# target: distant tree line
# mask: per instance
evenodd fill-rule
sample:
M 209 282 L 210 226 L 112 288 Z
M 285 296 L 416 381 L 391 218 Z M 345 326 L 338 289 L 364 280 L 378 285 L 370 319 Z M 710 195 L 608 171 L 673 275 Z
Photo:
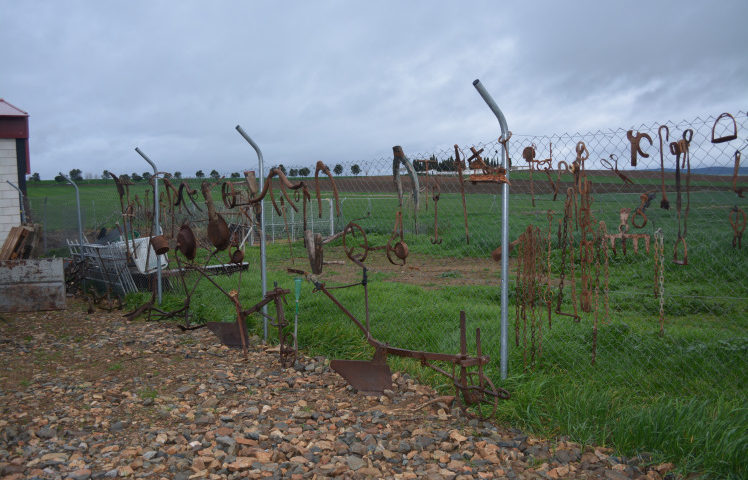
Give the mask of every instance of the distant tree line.
M 285 174 L 291 177 L 309 177 L 312 173 L 312 169 L 308 167 L 293 167 L 288 169 L 282 164 L 276 166 Z M 133 182 L 148 182 L 152 176 L 151 172 L 146 171 L 141 173 L 135 172 L 128 174 L 119 175 Z M 76 182 L 83 180 L 83 174 L 80 169 L 74 168 L 68 172 L 69 178 Z M 359 175 L 361 172 L 361 167 L 357 164 L 352 164 L 349 169 L 351 175 Z M 335 175 L 342 175 L 344 172 L 344 167 L 340 164 L 336 164 L 332 170 Z M 211 179 L 216 180 L 221 179 L 222 175 L 216 170 L 212 169 L 208 175 Z M 182 179 L 183 175 L 181 171 L 176 171 L 172 174 L 167 173 L 164 175 L 168 178 L 172 177 L 178 179 Z M 30 175 L 29 180 L 35 182 L 41 181 L 40 174 L 36 172 Z M 102 180 L 107 180 L 111 179 L 110 172 L 105 169 L 100 176 Z M 195 178 L 202 179 L 206 177 L 204 170 L 197 170 L 195 173 Z M 65 176 L 59 174 L 54 177 L 55 182 L 66 182 Z M 233 172 L 228 175 L 233 179 L 240 178 L 242 175 L 238 172 Z M 87 173 L 86 178 L 92 179 L 94 175 Z

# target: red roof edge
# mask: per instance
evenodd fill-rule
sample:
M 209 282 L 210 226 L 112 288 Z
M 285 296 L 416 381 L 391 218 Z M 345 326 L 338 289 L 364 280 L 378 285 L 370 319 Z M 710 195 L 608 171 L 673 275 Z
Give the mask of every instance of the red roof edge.
M 28 112 L 26 112 L 17 107 L 9 102 L 8 102 L 2 98 L 0 98 L 0 102 L 5 104 L 11 107 L 21 113 L 22 114 L 16 115 L 6 115 L 9 116 L 22 116 L 27 117 L 29 116 Z

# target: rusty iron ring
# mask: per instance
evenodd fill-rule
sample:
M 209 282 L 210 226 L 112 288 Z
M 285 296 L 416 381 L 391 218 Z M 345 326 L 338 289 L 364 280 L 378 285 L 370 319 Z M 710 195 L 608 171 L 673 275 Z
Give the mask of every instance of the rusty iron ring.
M 403 240 L 402 212 L 397 210 L 395 224 L 392 233 L 386 245 L 386 256 L 389 262 L 394 265 L 399 266 L 405 265 L 409 250 L 407 245 Z M 394 253 L 395 257 L 399 259 L 399 261 L 393 259 L 391 254 Z M 399 240 L 392 244 L 393 241 L 398 239 L 399 236 Z
M 366 234 L 363 228 L 356 223 L 350 222 L 345 226 L 343 233 L 343 239 L 342 239 L 344 251 L 347 257 L 353 261 L 363 262 L 367 258 L 369 250 L 372 250 L 369 246 Z M 363 244 L 355 245 L 349 245 L 348 235 L 355 237 L 357 229 L 360 232 L 363 239 Z M 363 248 L 363 254 L 355 254 L 355 250 L 358 246 Z
M 648 219 L 645 213 L 646 205 L 648 202 L 649 198 L 648 194 L 644 193 L 640 195 L 641 205 L 636 209 L 631 221 L 633 226 L 640 229 L 645 227 L 648 221 Z M 637 223 L 637 217 L 642 217 L 644 222 L 640 224 Z

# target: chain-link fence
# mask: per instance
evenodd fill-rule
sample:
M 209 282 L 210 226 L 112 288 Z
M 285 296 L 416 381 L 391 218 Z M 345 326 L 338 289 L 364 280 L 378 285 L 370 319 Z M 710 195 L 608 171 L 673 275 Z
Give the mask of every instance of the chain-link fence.
M 748 245 L 741 248 L 746 202 L 740 189 L 746 187 L 746 168 L 738 169 L 739 153 L 746 145 L 747 113 L 735 114 L 737 139 L 716 144 L 711 139 L 733 133 L 731 119 L 713 117 L 677 122 L 643 124 L 633 128 L 541 136 L 514 134 L 507 144 L 510 159 L 509 238 L 515 240 L 532 225 L 536 230 L 524 236 L 510 255 L 509 342 L 509 384 L 520 390 L 531 378 L 564 379 L 559 388 L 579 397 L 590 390 L 598 403 L 607 404 L 621 396 L 645 410 L 663 399 L 744 398 L 748 364 Z M 332 286 L 358 280 L 361 270 L 346 259 L 346 252 L 367 258 L 372 336 L 402 348 L 454 353 L 459 350 L 458 312 L 466 311 L 469 329 L 480 328 L 483 353 L 491 356 L 488 372 L 499 383 L 500 331 L 500 291 L 501 185 L 483 181 L 500 166 L 502 144 L 495 141 L 425 152 L 405 152 L 417 172 L 417 186 L 401 164 L 393 176 L 393 157 L 342 163 L 343 175 L 335 175 L 341 213 L 337 212 L 329 179 L 319 179 L 323 198 L 318 202 L 312 188 L 306 216 L 281 201 L 277 209 L 266 199 L 266 238 L 271 245 L 267 269 L 287 276 L 289 250 L 296 269 L 307 260 L 302 242 L 304 226 L 325 237 L 338 236 L 323 247 L 327 264 L 322 278 Z M 77 239 L 77 220 L 73 192 L 67 200 L 30 196 L 33 221 L 44 224 L 48 249 L 63 247 L 66 239 Z M 109 185 L 111 199 L 81 197 L 83 223 L 89 240 L 122 219 L 113 186 Z M 323 298 L 302 312 L 308 322 L 319 322 L 321 330 L 339 311 Z M 228 223 L 244 224 L 248 245 L 257 245 L 257 226 L 248 229 L 253 214 L 222 209 Z M 351 312 L 363 318 L 363 292 L 357 289 L 337 290 Z M 404 265 L 390 264 L 384 249 L 402 239 L 410 252 Z M 181 213 L 174 219 L 161 215 L 166 233 L 189 218 L 198 229 L 207 221 L 204 212 L 191 216 Z M 149 216 L 142 207 L 139 230 L 149 232 Z M 299 345 L 320 343 L 317 338 L 301 338 Z M 361 227 L 340 235 L 351 221 Z M 329 355 L 340 351 L 336 345 L 326 345 Z M 312 186 L 313 178 L 291 178 Z M 476 344 L 468 335 L 469 349 L 475 353 Z M 457 160 L 467 167 L 460 175 Z M 395 220 L 402 213 L 402 230 Z

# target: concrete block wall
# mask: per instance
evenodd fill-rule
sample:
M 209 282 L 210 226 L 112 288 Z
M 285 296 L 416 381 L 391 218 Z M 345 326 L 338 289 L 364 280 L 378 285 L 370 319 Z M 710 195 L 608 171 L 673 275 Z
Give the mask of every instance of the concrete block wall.
M 9 181 L 16 185 L 18 184 L 16 147 L 16 139 L 0 139 L 0 248 L 4 243 L 6 238 L 11 228 L 21 224 L 19 197 L 18 192 L 6 182 Z

